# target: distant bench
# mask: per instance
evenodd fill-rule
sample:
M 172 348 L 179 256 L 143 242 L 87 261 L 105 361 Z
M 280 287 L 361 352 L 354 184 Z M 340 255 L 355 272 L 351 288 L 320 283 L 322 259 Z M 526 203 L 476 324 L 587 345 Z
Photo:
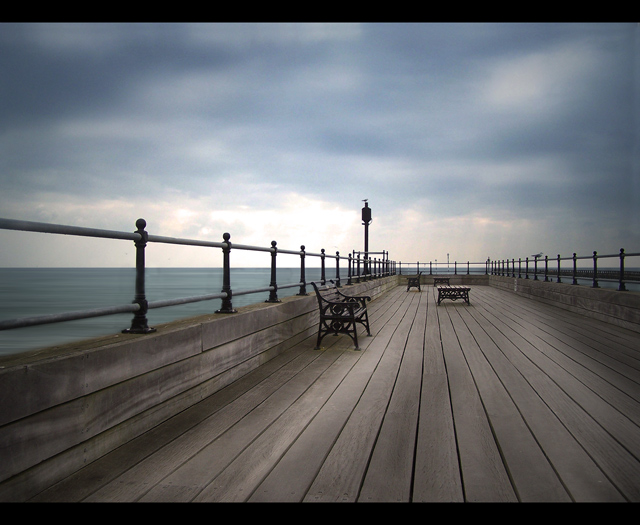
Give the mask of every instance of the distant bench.
M 440 284 L 444 284 L 448 285 L 450 284 L 450 280 L 447 276 L 447 278 L 442 278 L 434 277 L 434 286 Z
M 367 334 L 371 336 L 366 303 L 372 299 L 367 296 L 348 296 L 340 292 L 332 281 L 331 283 L 319 288 L 313 281 L 312 284 L 318 300 L 320 317 L 316 349 L 320 349 L 320 343 L 324 336 L 330 333 L 336 334 L 348 334 L 354 342 L 355 349 L 359 349 L 357 334 L 357 325 L 361 324 L 367 329 Z
M 415 276 L 408 276 L 407 289 L 408 292 L 411 287 L 417 287 L 419 291 L 421 291 L 420 282 L 420 277 L 422 272 L 420 272 Z
M 441 301 L 445 299 L 450 299 L 454 301 L 459 298 L 466 302 L 468 306 L 470 303 L 469 298 L 469 294 L 470 288 L 465 286 L 452 285 L 446 284 L 441 284 L 437 286 L 438 292 L 438 297 L 437 304 L 440 305 Z

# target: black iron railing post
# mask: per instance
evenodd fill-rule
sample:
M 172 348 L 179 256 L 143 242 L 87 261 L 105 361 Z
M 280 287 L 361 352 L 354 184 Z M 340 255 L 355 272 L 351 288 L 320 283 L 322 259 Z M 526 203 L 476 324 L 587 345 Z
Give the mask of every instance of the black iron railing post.
M 526 257 L 525 262 L 525 279 L 529 279 L 528 271 L 529 269 L 529 261 L 528 257 Z
M 521 278 L 521 268 L 522 262 L 520 257 L 519 259 L 518 274 L 518 278 Z
M 300 248 L 300 260 L 301 258 L 300 267 L 300 286 L 299 293 L 296 295 L 304 296 L 308 295 L 306 289 L 305 263 L 305 247 L 303 244 Z
M 516 278 L 515 269 L 515 258 L 512 258 L 512 277 Z
M 269 298 L 264 302 L 273 303 L 277 303 L 282 302 L 278 299 L 277 292 L 276 264 L 277 250 L 277 244 L 275 240 L 271 242 L 272 249 L 271 256 L 271 276 L 270 287 L 274 287 L 270 292 Z
M 577 276 L 577 256 L 575 252 L 573 254 L 573 262 L 572 281 L 572 285 L 578 285 Z
M 534 256 L 534 280 L 538 280 L 537 262 L 538 258 L 537 256 Z
M 235 313 L 238 311 L 232 308 L 232 292 L 230 278 L 230 253 L 232 244 L 230 241 L 230 233 L 223 233 L 223 241 L 226 245 L 222 248 L 223 254 L 223 286 L 221 291 L 226 294 L 226 297 L 222 299 L 222 305 L 220 309 L 215 312 L 218 313 Z
M 358 252 L 357 263 L 357 273 L 356 282 L 359 283 L 360 283 L 360 252 Z
M 351 253 L 348 256 L 348 278 L 347 285 L 352 285 L 352 262 L 353 262 Z
M 597 275 L 597 252 L 593 250 L 593 280 L 592 287 L 595 288 L 599 288 L 598 280 Z
M 122 333 L 133 333 L 137 334 L 154 332 L 157 330 L 148 326 L 148 321 L 146 315 L 148 311 L 148 301 L 146 300 L 145 281 L 145 250 L 148 239 L 148 234 L 144 229 L 146 226 L 146 221 L 141 218 L 136 221 L 137 232 L 141 239 L 134 241 L 136 249 L 136 274 L 134 303 L 138 304 L 139 308 L 135 313 L 129 329 L 122 330 Z
M 625 256 L 624 249 L 623 250 L 621 247 L 619 256 L 620 258 L 619 281 L 619 285 L 618 290 L 621 291 L 625 291 L 627 290 L 624 282 L 624 260 Z
M 548 255 L 545 255 L 545 262 L 544 277 L 544 281 L 547 282 L 549 281 L 548 276 Z
M 325 250 L 323 247 L 321 250 L 321 284 L 324 285 L 326 284 L 325 265 Z
M 339 262 L 340 260 L 339 251 L 336 251 L 336 287 L 341 287 L 340 274 Z
M 559 253 L 557 256 L 557 273 L 557 283 L 561 283 L 561 258 Z

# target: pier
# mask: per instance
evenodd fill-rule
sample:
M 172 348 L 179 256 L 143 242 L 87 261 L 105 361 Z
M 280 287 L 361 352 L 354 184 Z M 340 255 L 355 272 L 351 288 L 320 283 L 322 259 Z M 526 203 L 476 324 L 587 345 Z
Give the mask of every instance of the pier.
M 313 295 L 300 294 L 275 301 L 237 308 L 233 314 L 212 314 L 160 325 L 152 332 L 126 333 L 0 359 L 0 501 L 58 502 L 640 502 L 640 293 L 516 277 L 490 270 L 486 274 L 454 273 L 449 280 L 471 287 L 470 304 L 447 300 L 438 306 L 432 273 L 421 276 L 422 288 L 407 290 L 407 275 L 394 272 L 342 283 L 345 294 L 372 296 L 368 306 L 372 336 L 359 332 L 360 350 L 355 350 L 349 336 L 325 337 L 316 351 L 317 305 Z

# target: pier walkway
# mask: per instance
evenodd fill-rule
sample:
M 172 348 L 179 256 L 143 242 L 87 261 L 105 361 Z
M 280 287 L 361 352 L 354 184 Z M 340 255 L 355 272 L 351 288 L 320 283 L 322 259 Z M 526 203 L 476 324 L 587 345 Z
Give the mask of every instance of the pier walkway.
M 459 301 L 436 304 L 437 292 L 432 285 L 409 291 L 401 285 L 369 304 L 373 337 L 361 336 L 361 351 L 355 351 L 348 336 L 324 338 L 322 351 L 314 350 L 315 335 L 160 426 L 112 452 L 35 497 L 32 501 L 151 502 L 381 502 L 466 501 L 497 502 L 640 501 L 640 334 L 576 315 L 570 312 L 488 286 L 472 286 L 470 307 Z

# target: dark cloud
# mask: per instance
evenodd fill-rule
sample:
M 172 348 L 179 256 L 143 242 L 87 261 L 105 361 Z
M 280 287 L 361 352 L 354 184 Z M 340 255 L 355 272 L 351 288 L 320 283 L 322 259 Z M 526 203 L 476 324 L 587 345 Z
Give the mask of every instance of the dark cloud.
M 226 210 L 238 206 L 277 206 L 277 196 L 292 192 L 348 207 L 368 197 L 378 212 L 395 216 L 418 203 L 429 203 L 428 212 L 447 218 L 476 213 L 506 217 L 592 217 L 601 213 L 609 222 L 638 225 L 638 171 L 638 27 L 634 24 L 442 24 L 69 24 L 2 24 L 0 37 L 0 185 L 13 204 L 22 198 L 25 210 L 39 194 L 109 199 L 132 194 L 158 201 L 168 194 L 211 198 Z

